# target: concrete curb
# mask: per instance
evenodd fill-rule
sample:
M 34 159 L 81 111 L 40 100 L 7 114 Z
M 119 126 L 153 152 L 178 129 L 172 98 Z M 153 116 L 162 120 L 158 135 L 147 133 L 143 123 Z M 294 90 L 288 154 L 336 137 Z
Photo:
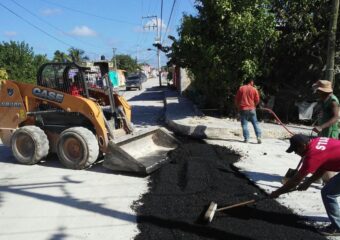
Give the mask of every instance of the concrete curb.
M 166 91 L 164 100 L 165 108 L 165 123 L 175 132 L 187 136 L 200 139 L 219 139 L 223 140 L 232 139 L 243 140 L 242 131 L 240 122 L 233 119 L 229 119 L 227 118 L 223 119 L 205 116 L 201 113 L 189 99 L 179 96 L 177 92 L 171 91 Z M 260 123 L 262 132 L 262 138 L 288 138 L 291 136 L 281 125 L 268 123 Z M 303 133 L 309 136 L 311 129 L 305 126 L 288 126 L 293 133 Z M 256 138 L 253 130 L 251 124 L 249 124 L 250 138 Z

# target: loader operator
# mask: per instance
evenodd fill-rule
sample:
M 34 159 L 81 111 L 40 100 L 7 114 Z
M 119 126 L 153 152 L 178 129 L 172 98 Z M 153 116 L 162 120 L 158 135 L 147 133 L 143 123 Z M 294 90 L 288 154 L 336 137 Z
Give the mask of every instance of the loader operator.
M 302 164 L 298 172 L 281 187 L 270 194 L 270 198 L 276 198 L 282 194 L 288 192 L 297 187 L 297 190 L 302 191 L 306 190 L 313 182 L 321 177 L 325 171 L 331 171 L 340 172 L 340 140 L 324 137 L 320 137 L 311 139 L 304 135 L 300 134 L 297 134 L 290 138 L 290 147 L 285 151 L 289 153 L 293 152 L 302 157 Z M 325 209 L 331 224 L 328 226 L 319 230 L 320 233 L 326 236 L 340 236 L 340 208 L 336 198 L 340 195 L 340 174 L 338 173 L 322 188 L 321 193 L 322 198 Z M 303 180 L 310 172 L 313 175 L 302 183 Z

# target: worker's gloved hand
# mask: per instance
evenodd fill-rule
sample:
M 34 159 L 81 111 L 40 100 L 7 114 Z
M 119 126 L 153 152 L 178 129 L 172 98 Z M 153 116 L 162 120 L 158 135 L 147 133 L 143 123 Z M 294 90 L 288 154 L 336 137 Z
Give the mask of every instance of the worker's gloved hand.
M 278 191 L 273 191 L 269 196 L 269 198 L 273 198 L 272 199 L 276 198 L 280 196 L 281 195 L 276 192 Z
M 319 126 L 316 126 L 311 130 L 317 133 L 320 133 L 322 130 L 323 129 Z
M 297 188 L 298 191 L 304 191 L 308 189 L 310 185 L 311 184 L 307 181 L 303 182 L 305 183 L 300 184 Z

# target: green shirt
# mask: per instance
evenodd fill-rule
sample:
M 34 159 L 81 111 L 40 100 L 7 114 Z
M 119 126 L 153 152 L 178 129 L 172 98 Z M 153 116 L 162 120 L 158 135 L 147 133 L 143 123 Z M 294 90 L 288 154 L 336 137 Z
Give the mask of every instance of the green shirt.
M 322 114 L 318 121 L 318 125 L 321 125 L 330 120 L 333 116 L 332 102 L 335 101 L 339 106 L 339 101 L 337 97 L 333 94 L 331 94 L 331 95 L 327 100 L 322 103 Z M 329 127 L 322 130 L 322 131 L 319 135 L 319 136 L 332 138 L 337 139 L 339 135 L 338 122 L 336 122 Z

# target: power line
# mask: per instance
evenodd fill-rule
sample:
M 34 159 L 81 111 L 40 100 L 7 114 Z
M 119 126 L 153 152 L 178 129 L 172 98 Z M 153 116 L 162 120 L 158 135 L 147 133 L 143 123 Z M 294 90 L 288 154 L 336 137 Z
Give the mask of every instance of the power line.
M 14 3 L 25 10 L 26 11 L 41 21 L 58 31 L 59 31 L 68 36 L 72 38 L 77 41 L 79 41 L 93 47 L 97 47 L 96 45 L 88 43 L 80 39 L 74 37 L 70 35 L 69 35 L 61 29 L 51 24 L 45 20 L 41 18 L 32 12 L 28 9 L 23 6 L 14 0 L 10 0 Z
M 0 6 L 1 6 L 19 18 L 28 24 L 40 31 L 48 36 L 61 43 L 70 47 L 74 47 L 73 46 L 67 43 L 62 40 L 59 39 L 45 31 L 39 27 L 30 22 L 19 15 L 17 14 L 13 11 L 1 3 L 0 2 Z
M 169 27 L 170 22 L 172 17 L 173 12 L 176 2 L 176 0 L 174 0 L 172 6 L 169 18 L 167 24 L 165 32 L 164 32 L 162 44 L 164 43 L 165 35 L 167 34 Z
M 25 22 L 39 31 L 43 33 L 53 39 L 67 46 L 72 48 L 76 48 L 76 47 L 56 37 L 42 29 L 24 18 L 19 15 L 12 10 L 7 7 L 1 3 L 0 2 L 0 6 L 1 6 L 23 21 Z M 100 55 L 97 53 L 88 51 L 86 52 L 95 55 Z
M 60 3 L 55 3 L 50 1 L 44 0 L 39 0 L 46 3 L 49 3 L 56 6 L 66 9 L 70 11 L 76 12 L 87 15 L 94 17 L 103 19 L 109 21 L 117 22 L 127 24 L 134 25 L 138 25 L 138 23 L 134 23 L 126 21 L 124 21 L 117 19 L 106 17 L 102 16 L 87 12 L 83 11 L 82 11 L 68 7 L 64 5 L 58 4 Z
M 161 0 L 161 6 L 160 21 L 160 31 L 159 29 L 160 33 L 159 31 L 159 37 L 160 37 L 159 41 L 161 44 L 162 29 L 162 27 L 163 23 L 162 25 L 163 17 L 163 0 Z

